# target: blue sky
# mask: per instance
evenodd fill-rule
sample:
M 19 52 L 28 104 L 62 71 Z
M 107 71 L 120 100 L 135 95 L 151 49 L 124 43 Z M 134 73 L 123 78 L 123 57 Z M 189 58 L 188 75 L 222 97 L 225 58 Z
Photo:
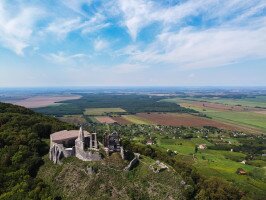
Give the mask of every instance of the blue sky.
M 266 0 L 140 0 L 0 0 L 0 87 L 45 86 L 266 86 Z

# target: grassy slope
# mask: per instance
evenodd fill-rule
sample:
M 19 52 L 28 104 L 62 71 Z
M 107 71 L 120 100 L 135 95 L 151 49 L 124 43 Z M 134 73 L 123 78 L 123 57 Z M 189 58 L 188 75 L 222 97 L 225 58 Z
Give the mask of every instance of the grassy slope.
M 63 199 L 163 199 L 167 197 L 169 199 L 185 199 L 181 193 L 182 191 L 180 184 L 181 179 L 178 174 L 172 171 L 165 171 L 155 175 L 149 168 L 149 164 L 156 162 L 149 158 L 142 156 L 141 162 L 136 168 L 129 172 L 122 171 L 125 163 L 115 155 L 115 156 L 102 162 L 83 162 L 73 157 L 65 160 L 63 166 L 55 165 L 46 158 L 45 163 L 40 170 L 38 176 L 44 179 L 51 186 L 54 196 L 63 196 Z M 97 173 L 89 175 L 85 173 L 87 166 L 93 166 L 97 169 Z
M 238 168 L 243 168 L 246 172 L 252 173 L 258 168 L 250 165 L 246 165 L 238 162 L 233 161 L 227 158 L 229 155 L 242 158 L 244 157 L 240 153 L 232 152 L 221 152 L 223 151 L 206 150 L 196 154 L 197 159 L 194 165 L 199 171 L 199 172 L 208 176 L 216 176 L 224 178 L 229 181 L 233 182 L 245 191 L 247 191 L 258 196 L 262 197 L 266 188 L 266 182 L 261 180 L 257 178 L 254 178 L 250 176 L 242 176 L 235 173 Z
M 261 180 L 262 177 L 265 177 L 266 173 L 266 168 L 260 168 L 253 166 L 249 165 L 245 165 L 233 160 L 244 160 L 246 155 L 242 153 L 225 151 L 211 150 L 199 150 L 193 163 L 193 167 L 194 165 L 200 173 L 206 176 L 216 176 L 224 178 L 236 184 L 245 191 L 249 191 L 257 196 L 263 196 L 266 188 L 266 182 Z M 204 139 L 200 138 L 194 138 L 190 140 L 184 139 L 161 139 L 157 142 L 159 147 L 165 149 L 169 149 L 173 151 L 177 151 L 178 155 L 182 156 L 186 155 L 190 155 L 194 154 L 195 149 L 195 145 L 200 143 L 204 143 L 210 146 L 213 145 Z M 235 173 L 238 168 L 242 168 L 248 172 L 253 173 L 259 169 L 262 171 L 258 178 L 254 178 L 250 176 L 240 176 Z M 264 170 L 264 175 L 262 174 Z

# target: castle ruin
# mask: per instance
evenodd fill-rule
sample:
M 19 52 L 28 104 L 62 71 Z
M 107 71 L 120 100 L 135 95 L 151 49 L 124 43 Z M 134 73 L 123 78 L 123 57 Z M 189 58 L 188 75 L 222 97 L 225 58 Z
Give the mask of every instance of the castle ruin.
M 97 134 L 95 133 L 90 133 L 86 131 L 83 130 L 82 126 L 81 126 L 79 131 L 77 130 L 72 130 L 68 131 L 66 130 L 57 132 L 50 135 L 50 150 L 49 154 L 50 160 L 52 160 L 55 164 L 59 163 L 60 165 L 60 160 L 65 157 L 66 158 L 71 156 L 75 156 L 80 159 L 84 161 L 94 161 L 101 160 L 101 156 L 99 152 L 99 150 L 97 138 Z

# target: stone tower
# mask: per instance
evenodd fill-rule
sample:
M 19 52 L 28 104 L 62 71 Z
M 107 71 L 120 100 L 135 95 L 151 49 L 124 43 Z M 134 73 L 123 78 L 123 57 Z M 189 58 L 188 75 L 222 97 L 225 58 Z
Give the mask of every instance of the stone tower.
M 85 146 L 84 137 L 85 139 L 84 134 L 83 127 L 81 126 L 80 128 L 78 137 L 75 141 L 75 145 L 76 153 L 81 152 L 79 151 L 84 151 Z
M 82 141 L 84 141 L 84 133 L 83 128 L 81 125 L 80 127 L 78 139 Z

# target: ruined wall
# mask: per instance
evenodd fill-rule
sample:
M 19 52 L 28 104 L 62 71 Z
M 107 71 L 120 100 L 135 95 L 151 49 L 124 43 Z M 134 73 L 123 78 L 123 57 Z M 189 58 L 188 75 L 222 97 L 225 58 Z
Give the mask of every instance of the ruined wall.
M 51 160 L 56 164 L 60 164 L 60 161 L 64 156 L 65 158 L 75 155 L 75 149 L 73 148 L 67 148 L 66 150 L 62 144 L 52 143 L 50 146 L 49 156 L 50 160 Z
M 93 150 L 84 151 L 76 148 L 76 157 L 84 161 L 94 161 L 101 160 L 101 157 L 99 151 Z
M 134 168 L 139 162 L 139 158 L 140 154 L 136 153 L 134 153 L 135 157 L 134 159 L 130 161 L 130 163 L 123 169 L 126 171 L 128 171 Z

